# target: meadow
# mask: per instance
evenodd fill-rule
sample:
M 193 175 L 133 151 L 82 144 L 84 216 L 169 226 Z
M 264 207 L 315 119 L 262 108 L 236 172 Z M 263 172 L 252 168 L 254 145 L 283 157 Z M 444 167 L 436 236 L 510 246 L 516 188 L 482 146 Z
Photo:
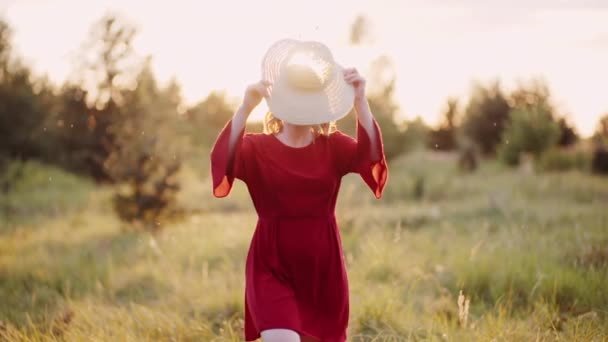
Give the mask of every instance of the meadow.
M 454 155 L 426 152 L 414 152 L 390 162 L 390 177 L 383 199 L 377 201 L 356 174 L 345 177 L 337 210 L 350 282 L 351 307 L 349 341 L 608 341 L 608 179 L 578 171 L 550 173 L 508 168 L 493 161 L 484 161 L 478 171 L 469 175 L 458 170 Z M 94 185 L 89 181 L 34 162 L 26 163 L 23 178 L 0 202 L 0 341 L 242 341 L 244 284 L 244 263 L 256 218 L 244 185 L 239 182 L 228 199 L 212 198 L 207 164 L 203 161 L 182 171 L 180 203 L 188 214 L 153 235 L 138 231 L 118 221 L 111 206 L 112 187 Z

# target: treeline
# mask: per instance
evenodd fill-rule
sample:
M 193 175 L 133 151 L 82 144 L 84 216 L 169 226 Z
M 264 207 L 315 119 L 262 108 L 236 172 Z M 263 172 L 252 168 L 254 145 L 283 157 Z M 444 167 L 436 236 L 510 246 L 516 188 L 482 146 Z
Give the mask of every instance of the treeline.
M 139 222 L 152 231 L 167 218 L 177 213 L 174 204 L 180 187 L 176 176 L 185 163 L 204 158 L 204 147 L 210 147 L 219 131 L 232 115 L 235 107 L 222 93 L 213 93 L 193 107 L 185 107 L 178 82 L 173 81 L 163 87 L 159 85 L 150 67 L 150 58 L 138 55 L 131 46 L 137 32 L 128 22 L 118 17 L 105 16 L 94 25 L 82 47 L 70 79 L 60 86 L 54 85 L 46 78 L 33 73 L 12 50 L 11 28 L 0 20 L 0 191 L 7 195 L 20 172 L 2 172 L 12 161 L 36 159 L 94 179 L 98 182 L 127 184 L 127 190 L 116 194 L 114 201 L 116 212 L 127 222 Z M 393 158 L 419 146 L 445 151 L 460 150 L 463 168 L 474 170 L 479 157 L 497 157 L 511 165 L 517 165 L 523 156 L 547 160 L 558 168 L 568 168 L 572 165 L 584 164 L 587 159 L 555 152 L 556 146 L 573 146 L 579 139 L 574 127 L 553 107 L 548 89 L 542 82 L 534 81 L 506 94 L 498 83 L 474 87 L 467 103 L 461 104 L 457 99 L 448 99 L 441 126 L 433 128 L 426 126 L 421 120 L 403 121 L 397 117 L 399 108 L 394 98 L 395 79 L 391 61 L 386 57 L 381 57 L 372 63 L 369 97 L 370 105 L 383 131 L 387 156 Z M 599 122 L 593 145 L 593 156 L 588 158 L 597 172 L 607 171 L 606 145 L 608 140 L 608 115 Z M 355 115 L 350 115 L 339 122 L 340 129 L 354 135 Z M 353 26 L 352 44 L 359 44 L 364 23 L 359 20 Z M 261 132 L 261 123 L 256 123 L 249 128 Z
M 40 159 L 78 173 L 89 175 L 101 182 L 123 181 L 131 172 L 136 160 L 153 155 L 172 155 L 177 160 L 185 157 L 189 145 L 209 144 L 233 112 L 233 106 L 222 93 L 213 93 L 192 108 L 184 108 L 179 85 L 174 80 L 165 87 L 160 87 L 150 67 L 150 57 L 139 57 L 131 47 L 136 31 L 127 21 L 108 16 L 96 23 L 83 47 L 70 79 L 60 86 L 54 85 L 43 76 L 34 75 L 31 71 L 11 49 L 11 30 L 5 22 L 0 22 L 0 160 L 23 159 Z M 156 151 L 167 147 L 170 151 Z
M 474 84 L 466 104 L 455 98 L 447 98 L 439 127 L 428 127 L 421 119 L 405 120 L 399 118 L 399 108 L 394 99 L 394 87 L 395 83 L 393 61 L 386 56 L 379 56 L 372 64 L 370 72 L 371 89 L 368 95 L 372 109 L 383 130 L 387 155 L 389 159 L 415 148 L 422 147 L 439 151 L 458 151 L 460 155 L 460 166 L 467 170 L 475 170 L 479 158 L 497 157 L 506 164 L 512 166 L 519 165 L 522 159 L 535 162 L 541 169 L 560 170 L 575 168 L 593 171 L 599 173 L 608 173 L 608 113 L 598 122 L 596 131 L 591 141 L 579 142 L 579 137 L 574 127 L 554 105 L 547 85 L 541 80 L 533 79 L 520 85 L 510 92 L 506 92 L 497 80 L 489 84 Z M 364 45 L 368 41 L 373 40 L 370 20 L 364 15 L 360 15 L 352 22 L 350 30 L 350 42 L 353 46 Z M 353 133 L 354 118 L 349 116 L 341 122 L 341 128 Z
M 114 202 L 117 213 L 128 222 L 142 222 L 151 229 L 160 224 L 164 218 L 172 214 L 172 206 L 179 187 L 176 177 L 185 160 L 204 157 L 201 147 L 212 143 L 218 132 L 233 113 L 233 108 L 222 93 L 213 93 L 192 108 L 185 108 L 177 82 L 171 82 L 165 87 L 160 87 L 150 68 L 150 58 L 138 56 L 131 46 L 137 31 L 127 22 L 117 17 L 105 16 L 94 25 L 80 53 L 71 78 L 60 86 L 54 85 L 44 77 L 35 75 L 12 50 L 11 29 L 5 22 L 0 21 L 0 176 L 1 189 L 5 195 L 10 193 L 12 185 L 19 176 L 19 172 L 2 172 L 10 163 L 17 160 L 37 159 L 92 178 L 101 183 L 119 183 L 128 185 L 128 190 L 116 194 Z
M 426 141 L 427 147 L 439 150 L 459 150 L 463 156 L 474 154 L 484 157 L 496 157 L 509 166 L 518 166 L 524 158 L 533 161 L 541 168 L 547 169 L 588 168 L 599 173 L 608 173 L 608 166 L 606 162 L 606 133 L 603 122 L 608 121 L 608 115 L 601 119 L 591 142 L 581 142 L 576 130 L 565 115 L 560 114 L 554 105 L 547 85 L 542 80 L 532 80 L 521 84 L 509 93 L 505 92 L 498 82 L 488 85 L 477 84 L 473 88 L 469 101 L 461 108 L 455 99 L 448 100 L 442 124 L 437 128 L 429 130 Z M 580 157 L 586 155 L 586 161 Z
M 373 83 L 369 96 L 370 105 L 383 131 L 386 152 L 389 159 L 416 148 L 425 148 L 437 151 L 454 151 L 459 153 L 461 168 L 470 171 L 475 170 L 480 158 L 497 158 L 509 166 L 518 166 L 522 160 L 534 163 L 539 169 L 548 170 L 578 169 L 608 175 L 608 113 L 600 119 L 592 139 L 582 140 L 567 116 L 560 113 L 554 104 L 548 86 L 541 80 L 535 79 L 522 83 L 510 92 L 506 92 L 498 81 L 488 84 L 474 84 L 467 103 L 461 103 L 457 98 L 447 98 L 441 122 L 437 127 L 429 127 L 421 119 L 405 120 L 398 118 L 399 108 L 394 99 L 395 78 Z M 380 57 L 372 70 L 372 74 L 382 74 L 392 63 L 385 57 Z M 340 122 L 340 128 L 353 134 L 354 116 L 350 116 Z

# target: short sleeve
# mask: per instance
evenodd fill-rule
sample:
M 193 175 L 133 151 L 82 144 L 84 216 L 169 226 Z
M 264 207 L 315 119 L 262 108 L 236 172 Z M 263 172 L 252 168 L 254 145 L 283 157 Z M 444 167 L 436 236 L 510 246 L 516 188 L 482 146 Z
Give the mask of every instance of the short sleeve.
M 232 126 L 232 120 L 230 120 L 220 132 L 212 148 L 210 156 L 213 187 L 213 194 L 217 197 L 225 197 L 230 193 L 235 177 L 247 182 L 247 168 L 248 160 L 251 159 L 251 152 L 250 139 L 248 139 L 248 135 L 244 133 L 244 128 L 240 133 L 234 147 L 234 151 L 231 156 L 229 152 L 229 145 Z
M 331 136 L 331 142 L 337 169 L 341 176 L 351 172 L 358 173 L 373 192 L 376 198 L 381 198 L 386 183 L 388 178 L 388 168 L 384 152 L 382 136 L 378 124 L 374 118 L 373 123 L 376 142 L 375 146 L 378 158 L 375 161 L 372 157 L 372 142 L 367 132 L 357 120 L 357 138 L 356 140 L 349 136 L 340 132 L 334 132 Z

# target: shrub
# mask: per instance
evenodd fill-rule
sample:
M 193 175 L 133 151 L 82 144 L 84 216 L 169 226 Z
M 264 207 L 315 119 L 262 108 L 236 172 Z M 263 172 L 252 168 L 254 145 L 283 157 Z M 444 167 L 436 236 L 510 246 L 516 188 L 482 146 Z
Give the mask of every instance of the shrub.
M 456 141 L 454 131 L 443 127 L 435 130 L 430 130 L 428 135 L 427 146 L 428 148 L 433 150 L 448 151 L 454 150 L 456 147 Z
M 538 159 L 544 151 L 556 144 L 560 134 L 560 130 L 558 125 L 553 118 L 551 111 L 547 108 L 543 106 L 535 106 L 522 109 L 516 109 L 511 112 L 511 120 L 506 129 L 503 136 L 503 141 L 499 148 L 499 158 L 509 165 L 518 165 L 521 153 L 529 153 Z
M 571 146 L 575 144 L 579 139 L 578 134 L 575 129 L 566 119 L 567 118 L 561 117 L 558 122 L 560 129 L 560 137 L 558 141 L 558 145 L 566 147 L 567 146 Z
M 608 149 L 602 146 L 597 146 L 594 151 L 592 161 L 592 172 L 599 174 L 608 174 Z
M 607 115 L 602 116 L 598 122 L 597 127 L 595 133 L 593 137 L 594 149 L 592 161 L 592 172 L 600 174 L 608 174 L 608 113 Z
M 409 120 L 404 123 L 405 129 L 403 132 L 402 137 L 403 148 L 404 152 L 410 152 L 419 148 L 424 145 L 425 142 L 429 133 L 429 129 L 420 117 L 416 117 L 415 119 Z
M 479 161 L 478 162 L 479 157 L 479 153 L 477 149 L 475 144 L 471 142 L 466 141 L 459 143 L 459 155 L 458 164 L 461 171 L 467 172 L 471 172 L 475 171 L 478 167 Z
M 459 115 L 459 111 L 458 100 L 454 98 L 448 98 L 443 115 L 443 123 L 436 130 L 430 130 L 427 139 L 427 148 L 445 151 L 450 151 L 457 148 L 456 133 L 457 128 L 455 122 Z
M 562 171 L 577 170 L 584 171 L 589 170 L 591 159 L 590 154 L 582 150 L 566 150 L 557 148 L 553 148 L 545 152 L 538 161 L 537 164 L 538 169 L 545 171 Z
M 496 147 L 500 144 L 502 135 L 506 124 L 509 120 L 509 115 L 511 108 L 497 81 L 496 83 L 488 87 L 477 85 L 474 89 L 469 102 L 465 110 L 462 127 L 465 135 L 479 146 L 482 153 L 486 155 L 494 154 Z
M 183 139 L 174 133 L 178 103 L 169 94 L 176 91 L 171 85 L 164 89 L 159 89 L 148 65 L 139 76 L 136 88 L 125 96 L 129 101 L 123 108 L 124 114 L 119 125 L 111 126 L 115 131 L 115 145 L 104 165 L 116 183 L 127 183 L 130 191 L 117 193 L 114 198 L 115 211 L 122 220 L 131 223 L 142 223 L 145 230 L 157 231 L 161 222 L 179 212 L 176 206 L 176 200 L 180 187 L 177 179 L 177 175 L 182 165 L 182 158 L 185 149 Z
M 593 140 L 595 144 L 601 146 L 608 145 L 608 114 L 603 115 L 597 123 L 597 127 L 595 132 L 593 136 Z

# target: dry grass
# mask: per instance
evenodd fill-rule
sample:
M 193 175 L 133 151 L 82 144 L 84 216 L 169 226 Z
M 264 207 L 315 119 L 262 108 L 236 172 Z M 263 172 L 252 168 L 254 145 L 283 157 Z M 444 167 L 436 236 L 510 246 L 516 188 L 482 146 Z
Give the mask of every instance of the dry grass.
M 608 341 L 608 273 L 606 262 L 608 180 L 579 173 L 526 175 L 487 162 L 476 175 L 460 175 L 451 159 L 415 154 L 391 163 L 392 173 L 385 199 L 376 202 L 354 175 L 346 177 L 337 212 L 341 228 L 351 287 L 351 317 L 349 333 L 351 341 Z M 199 341 L 240 341 L 243 315 L 244 261 L 256 218 L 242 183 L 228 199 L 212 200 L 207 182 L 187 169 L 182 179 L 187 185 L 181 199 L 194 214 L 164 229 L 155 237 L 126 230 L 111 212 L 109 188 L 91 190 L 90 186 L 53 188 L 47 204 L 61 203 L 61 214 L 47 212 L 40 197 L 33 208 L 26 207 L 37 194 L 24 191 L 10 200 L 11 206 L 22 205 L 25 216 L 12 217 L 0 231 L 0 341 L 135 341 L 146 340 Z M 416 182 L 424 182 L 422 193 Z

